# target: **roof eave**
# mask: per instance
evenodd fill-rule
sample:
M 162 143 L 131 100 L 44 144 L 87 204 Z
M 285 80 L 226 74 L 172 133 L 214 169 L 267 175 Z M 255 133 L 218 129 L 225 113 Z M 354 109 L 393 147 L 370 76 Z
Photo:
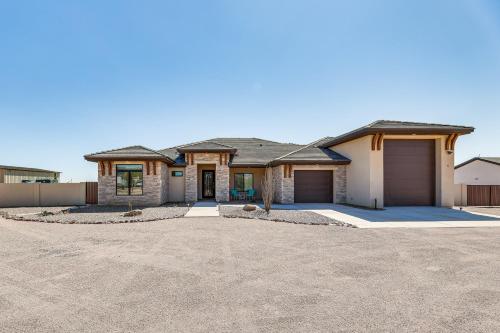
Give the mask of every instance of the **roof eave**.
M 407 128 L 403 129 L 399 128 L 389 128 L 385 129 L 379 128 L 364 128 L 356 132 L 328 141 L 319 147 L 326 148 L 340 144 L 360 138 L 365 136 L 374 134 L 381 133 L 392 135 L 440 135 L 457 134 L 464 135 L 472 133 L 475 129 L 471 127 L 452 128 L 446 129 L 418 128 Z
M 351 161 L 349 160 L 329 160 L 331 161 L 325 160 L 285 160 L 281 159 L 279 160 L 275 160 L 268 163 L 272 166 L 282 165 L 286 164 L 303 165 L 347 165 L 351 163 Z
M 167 157 L 141 156 L 128 156 L 112 157 L 96 156 L 86 155 L 85 154 L 84 159 L 91 162 L 108 161 L 160 161 L 164 162 L 168 164 L 174 164 L 175 162 L 171 159 Z

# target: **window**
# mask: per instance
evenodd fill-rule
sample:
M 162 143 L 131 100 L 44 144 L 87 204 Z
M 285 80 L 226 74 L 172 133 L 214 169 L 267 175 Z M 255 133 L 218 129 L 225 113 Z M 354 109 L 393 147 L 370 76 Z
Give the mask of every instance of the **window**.
M 249 173 L 238 173 L 234 175 L 234 187 L 239 191 L 245 191 L 251 189 L 253 189 L 253 174 Z
M 182 177 L 183 175 L 183 171 L 172 171 L 171 175 L 173 176 L 171 177 Z
M 143 194 L 143 165 L 138 165 L 129 164 L 125 165 L 116 165 L 116 195 L 121 196 L 135 196 Z

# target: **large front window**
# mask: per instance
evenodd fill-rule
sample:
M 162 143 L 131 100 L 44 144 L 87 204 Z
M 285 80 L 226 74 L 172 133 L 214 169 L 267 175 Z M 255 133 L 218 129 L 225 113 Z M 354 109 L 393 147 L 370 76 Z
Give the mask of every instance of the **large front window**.
M 143 194 L 143 165 L 127 164 L 121 165 L 116 165 L 116 194 L 119 196 L 135 196 Z
M 238 191 L 246 191 L 250 189 L 253 189 L 253 174 L 249 173 L 238 173 L 233 177 L 235 177 L 234 181 L 235 187 Z

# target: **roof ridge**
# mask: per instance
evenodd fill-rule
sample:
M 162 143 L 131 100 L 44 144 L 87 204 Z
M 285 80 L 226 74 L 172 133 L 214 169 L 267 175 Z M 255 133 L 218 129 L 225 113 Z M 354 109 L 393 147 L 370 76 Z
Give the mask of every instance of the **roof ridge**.
M 207 140 L 203 140 L 190 143 L 182 145 L 176 146 L 169 148 L 165 148 L 168 149 L 176 149 L 183 148 L 194 145 L 205 143 L 213 143 L 226 147 L 234 149 L 236 149 L 235 147 L 228 145 L 220 143 L 221 142 L 213 141 L 216 139 L 205 139 Z
M 317 140 L 298 149 L 283 155 L 272 160 L 272 161 L 282 159 L 285 157 L 289 156 L 300 151 L 309 147 L 323 140 L 328 137 L 324 137 L 322 138 Z

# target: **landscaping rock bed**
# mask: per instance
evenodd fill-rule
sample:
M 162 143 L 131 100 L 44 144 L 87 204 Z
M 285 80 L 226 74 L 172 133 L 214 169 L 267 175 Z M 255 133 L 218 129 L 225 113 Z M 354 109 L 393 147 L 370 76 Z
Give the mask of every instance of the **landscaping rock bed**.
M 72 207 L 38 207 L 1 209 L 0 214 L 4 217 L 10 219 L 24 221 L 30 221 L 50 223 L 75 224 L 98 224 L 121 223 L 144 222 L 175 218 L 183 217 L 189 209 L 188 205 L 180 204 L 170 204 L 157 207 L 151 207 L 143 208 L 133 207 L 142 213 L 134 216 L 124 216 L 130 209 L 126 206 L 94 206 Z
M 298 224 L 319 225 L 335 225 L 340 226 L 353 227 L 352 225 L 331 219 L 313 212 L 293 210 L 279 210 L 273 209 L 267 214 L 264 209 L 258 208 L 253 211 L 246 211 L 239 207 L 225 206 L 221 205 L 219 208 L 220 215 L 227 218 L 238 218 L 257 219 Z

